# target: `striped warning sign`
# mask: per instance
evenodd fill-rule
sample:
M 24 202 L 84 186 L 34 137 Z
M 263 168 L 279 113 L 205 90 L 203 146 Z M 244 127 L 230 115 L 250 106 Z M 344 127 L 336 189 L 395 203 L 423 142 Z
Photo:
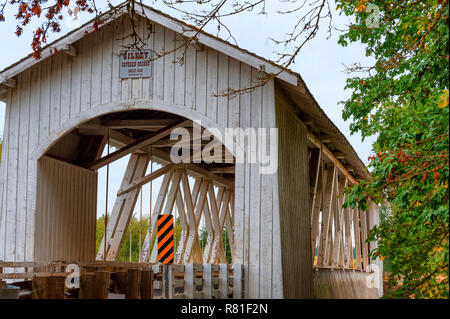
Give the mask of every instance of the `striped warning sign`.
M 161 263 L 166 264 L 173 263 L 174 256 L 173 247 L 174 243 L 173 242 L 173 215 L 159 215 L 157 222 L 157 228 L 158 234 L 157 232 L 158 246 L 158 254 L 157 261 Z

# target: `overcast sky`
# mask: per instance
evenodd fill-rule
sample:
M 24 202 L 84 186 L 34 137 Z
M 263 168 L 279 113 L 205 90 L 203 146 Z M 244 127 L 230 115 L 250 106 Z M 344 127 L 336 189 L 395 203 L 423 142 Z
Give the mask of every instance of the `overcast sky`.
M 348 75 L 344 73 L 344 64 L 348 65 L 356 61 L 363 62 L 367 60 L 362 46 L 353 44 L 345 49 L 337 44 L 339 32 L 334 30 L 331 37 L 327 39 L 327 23 L 323 23 L 317 37 L 305 46 L 294 64 L 290 68 L 300 74 L 311 92 L 321 107 L 351 143 L 363 162 L 367 164 L 373 138 L 362 142 L 358 134 L 350 135 L 349 123 L 342 120 L 342 106 L 337 103 L 346 99 L 350 96 L 351 92 L 344 90 L 346 79 Z M 274 51 L 281 51 L 269 39 L 270 37 L 278 39 L 283 38 L 293 24 L 297 22 L 300 14 L 282 15 L 275 13 L 285 5 L 275 0 L 267 1 L 266 16 L 254 13 L 244 13 L 239 16 L 224 21 L 231 30 L 239 46 L 266 58 L 275 59 Z M 32 31 L 36 28 L 38 24 L 32 24 L 25 29 L 23 34 L 19 39 L 14 33 L 16 24 L 11 10 L 7 10 L 5 15 L 8 21 L 0 23 L 0 37 L 1 41 L 0 54 L 0 70 L 19 60 L 31 52 Z M 126 158 L 116 164 L 117 168 L 112 172 L 121 172 L 112 176 L 112 188 L 118 188 L 126 162 Z M 166 8 L 160 1 L 144 0 L 144 3 L 148 4 L 175 17 L 181 17 L 178 13 Z M 350 22 L 346 17 L 340 17 L 335 13 L 333 17 L 333 25 L 342 28 Z M 0 102 L 0 136 L 3 136 L 5 103 Z M 63 23 L 63 33 L 51 37 L 50 42 L 72 29 L 77 25 L 72 23 Z M 99 199 L 105 197 L 102 189 L 104 177 L 104 171 L 99 171 Z M 87 14 L 80 19 L 82 24 L 93 17 Z M 99 212 L 103 211 L 105 206 L 99 203 Z M 108 202 L 111 207 L 115 198 L 111 197 Z M 207 31 L 215 33 L 216 28 L 210 27 Z M 103 6 L 104 1 L 96 1 L 99 7 Z M 122 2 L 112 0 L 113 5 Z

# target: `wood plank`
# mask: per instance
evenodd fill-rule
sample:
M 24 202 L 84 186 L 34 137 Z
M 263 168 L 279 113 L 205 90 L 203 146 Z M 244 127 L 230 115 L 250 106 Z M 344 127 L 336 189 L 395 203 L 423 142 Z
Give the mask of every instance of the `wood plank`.
M 322 219 L 318 250 L 318 261 L 317 265 L 320 267 L 325 265 L 325 256 L 327 244 L 328 231 L 330 226 L 330 222 L 329 222 L 332 209 L 332 206 L 335 182 L 334 181 L 336 175 L 335 172 L 336 168 L 334 166 L 327 169 L 325 188 L 322 205 Z
M 117 198 L 115 205 L 116 209 L 113 209 L 113 213 L 118 217 L 111 218 L 111 222 L 114 220 L 113 228 L 114 232 L 112 232 L 109 241 L 107 237 L 107 251 L 106 260 L 116 260 L 120 250 L 126 230 L 128 226 L 137 200 L 139 196 L 140 189 L 138 188 L 134 190 L 127 193 L 127 194 Z M 128 170 L 127 174 L 131 172 L 134 175 L 130 176 L 124 177 L 126 181 L 129 177 L 131 178 L 130 182 L 135 179 L 142 177 L 145 173 L 149 162 L 149 157 L 146 155 L 137 155 L 138 157 L 134 169 Z M 100 259 L 102 253 L 100 250 L 97 258 Z
M 212 278 L 213 274 L 212 273 L 212 265 L 208 263 L 209 264 L 203 264 L 203 291 L 202 289 L 204 299 L 212 299 L 212 293 L 213 289 Z
M 153 299 L 153 277 L 154 275 L 152 270 L 148 269 L 142 269 L 141 273 L 140 294 L 140 299 Z
M 141 282 L 142 272 L 140 269 L 128 269 L 127 282 L 127 287 L 125 297 L 127 299 L 140 299 Z
M 105 120 L 101 121 L 101 125 L 113 129 L 133 128 L 136 129 L 142 128 L 159 130 L 164 128 L 170 125 L 176 124 L 177 120 L 171 119 L 128 119 L 124 120 Z
M 66 278 L 66 276 L 52 276 L 48 277 L 48 298 L 51 299 L 65 299 L 65 294 L 67 290 L 65 282 Z
M 184 291 L 185 297 L 188 299 L 194 299 L 195 286 L 194 283 L 195 274 L 194 269 L 194 264 L 192 263 L 187 263 L 189 264 L 185 264 L 184 283 L 185 281 Z
M 177 195 L 176 201 L 177 209 L 180 218 L 181 230 L 180 237 L 178 242 L 174 260 L 175 260 L 175 263 L 181 263 L 181 259 L 184 254 L 186 248 L 187 236 L 189 232 L 189 228 L 188 221 L 184 205 L 184 202 L 180 190 Z
M 196 220 L 196 215 L 194 211 L 194 204 L 193 202 L 188 179 L 187 174 L 183 174 L 182 178 L 182 182 L 184 193 L 184 198 L 186 205 L 187 214 L 190 228 L 184 256 L 183 259 L 184 263 L 189 263 L 193 254 L 194 249 L 194 255 L 197 263 L 202 265 L 203 259 L 201 252 L 201 247 L 199 242 L 197 230 L 198 228 L 198 224 Z M 198 204 L 195 206 L 195 210 L 197 210 Z
M 324 169 L 322 160 L 320 154 L 319 156 L 318 167 L 315 182 L 311 213 L 312 214 L 311 218 L 312 250 L 312 254 L 313 264 L 315 264 L 315 258 L 318 238 L 320 231 L 319 226 L 320 228 L 319 222 L 320 212 L 324 194 L 325 185 L 323 185 L 324 180 L 327 178 L 323 176 L 328 172 Z
M 153 63 L 154 72 L 153 91 L 153 97 L 158 100 L 163 101 L 164 99 L 164 57 L 163 57 L 165 50 L 165 28 L 159 24 L 154 24 L 154 58 L 157 58 Z
M 316 137 L 313 133 L 309 132 L 307 136 L 309 141 L 314 144 L 317 148 L 322 149 L 323 155 L 327 157 L 339 170 L 339 171 L 347 177 L 352 184 L 356 184 L 358 183 L 356 180 L 341 163 L 327 147 L 321 142 L 319 138 Z
M 48 299 L 48 277 L 44 276 L 37 276 L 32 279 L 32 299 Z
M 172 130 L 178 127 L 183 127 L 190 124 L 192 122 L 189 120 L 184 120 L 165 128 L 160 130 L 148 137 L 147 136 L 139 139 L 132 143 L 126 146 L 89 164 L 87 166 L 89 169 L 94 170 L 98 169 L 116 160 L 133 152 L 151 144 L 170 134 Z
M 147 175 L 137 179 L 132 182 L 124 187 L 119 189 L 117 196 L 120 196 L 144 185 L 165 174 L 174 168 L 174 164 L 169 164 Z
M 220 266 L 219 277 L 219 298 L 222 299 L 227 299 L 228 297 L 228 292 L 229 286 L 228 279 L 229 281 L 228 270 L 228 265 L 225 263 L 223 263 L 218 266 Z
M 151 224 L 148 229 L 145 237 L 142 249 L 141 254 L 142 261 L 147 261 L 150 257 L 150 250 L 153 245 L 153 241 L 156 233 L 156 229 L 157 215 L 161 214 L 166 196 L 171 178 L 172 178 L 173 171 L 172 170 L 167 173 L 164 176 L 154 209 L 153 209 L 151 217 Z
M 93 297 L 93 290 L 94 274 L 90 274 L 82 273 L 80 275 L 80 285 L 79 296 L 78 294 L 79 299 L 92 299 Z
M 107 299 L 108 297 L 108 290 L 110 278 L 110 272 L 108 271 L 94 271 L 93 284 L 93 290 L 92 295 L 94 299 Z

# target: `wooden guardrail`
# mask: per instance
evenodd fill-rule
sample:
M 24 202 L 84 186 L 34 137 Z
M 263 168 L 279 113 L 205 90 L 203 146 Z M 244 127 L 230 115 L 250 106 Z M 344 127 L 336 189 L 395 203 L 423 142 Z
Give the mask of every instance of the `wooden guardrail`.
M 96 261 L 96 262 L 0 262 L 0 286 L 5 286 L 7 282 L 21 287 L 21 298 L 67 298 L 102 299 L 112 298 L 143 299 L 211 299 L 244 298 L 244 278 L 242 265 L 218 264 L 174 264 L 168 265 L 145 263 L 129 263 Z M 67 280 L 69 275 L 72 282 L 76 276 L 79 281 L 79 287 L 67 286 Z M 78 266 L 79 274 L 72 273 L 68 267 L 72 264 Z

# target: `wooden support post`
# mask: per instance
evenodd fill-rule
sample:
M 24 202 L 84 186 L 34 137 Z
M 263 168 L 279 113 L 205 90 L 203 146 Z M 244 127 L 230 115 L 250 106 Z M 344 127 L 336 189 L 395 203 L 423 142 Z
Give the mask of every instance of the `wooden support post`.
M 175 290 L 174 273 L 174 267 L 176 267 L 172 264 L 169 264 L 168 267 L 168 299 L 173 299 L 175 295 Z
M 328 239 L 329 231 L 331 227 L 331 217 L 334 189 L 335 167 L 330 167 L 327 171 L 326 175 L 325 192 L 323 197 L 322 208 L 322 220 L 320 236 L 319 240 L 318 253 L 318 267 L 324 266 L 327 252 L 326 251 Z
M 126 270 L 121 270 L 115 272 L 111 274 L 111 280 L 113 281 L 114 285 L 114 292 L 117 293 L 122 294 L 126 294 L 127 288 L 127 281 L 128 271 Z
M 189 227 L 185 210 L 183 199 L 181 195 L 181 194 L 180 190 L 177 195 L 176 202 L 178 212 L 180 219 L 181 228 L 181 232 L 179 240 L 177 246 L 177 250 L 175 256 L 174 262 L 178 264 L 179 263 L 181 263 L 182 257 L 183 256 L 185 251 L 187 238 L 189 231 Z
M 234 204 L 235 196 L 234 189 L 233 189 L 231 194 L 230 203 L 230 211 L 227 215 L 225 224 L 228 236 L 231 253 L 232 263 L 235 259 L 235 250 L 234 229 Z
M 93 290 L 94 274 L 81 273 L 80 276 L 80 288 L 78 298 L 81 299 L 93 299 Z
M 140 296 L 140 299 L 153 299 L 153 281 L 154 275 L 152 270 L 150 269 L 143 269 L 141 272 Z
M 243 292 L 243 275 L 244 277 L 243 270 L 243 265 L 241 264 L 233 264 L 233 299 L 240 299 L 244 297 Z
M 6 288 L 6 281 L 0 279 L 0 288 Z M 3 267 L 0 267 L 0 274 L 4 273 L 3 272 Z
M 127 287 L 126 294 L 126 299 L 140 299 L 140 294 L 141 274 L 141 270 L 139 269 L 128 269 Z
M 101 260 L 105 259 L 104 253 L 106 252 L 106 260 L 116 260 L 129 223 L 137 200 L 139 196 L 140 187 L 117 197 L 112 211 L 106 232 L 106 250 L 105 247 L 105 238 L 102 239 L 99 250 L 97 254 L 97 259 Z M 142 154 L 132 154 L 128 164 L 122 181 L 121 188 L 124 188 L 135 180 L 140 178 L 145 175 L 149 159 L 148 155 Z
M 162 264 L 162 295 L 163 299 L 171 299 L 172 297 L 172 286 L 173 280 L 170 278 L 173 277 L 173 273 L 171 270 L 171 265 L 166 264 Z
M 352 236 L 351 236 L 353 221 L 353 211 L 351 207 L 347 208 L 346 213 L 348 221 L 348 226 L 346 226 L 347 243 L 348 247 L 347 246 L 348 260 L 348 267 L 350 268 L 354 268 L 353 244 Z
M 336 202 L 335 237 L 334 235 L 335 240 L 335 244 L 333 248 L 333 261 L 332 266 L 343 268 L 343 228 L 344 222 L 343 224 L 344 218 L 343 214 L 344 208 L 343 210 L 344 196 L 344 190 L 347 185 L 346 182 L 347 181 L 345 177 L 340 177 L 340 181 L 336 180 L 336 188 L 337 186 L 336 194 Z
M 190 189 L 188 178 L 186 172 L 182 175 L 182 182 L 184 193 L 184 198 L 186 205 L 187 215 L 189 219 L 189 225 L 190 227 L 184 257 L 183 256 L 184 263 L 189 263 L 193 254 L 193 249 L 195 254 L 195 259 L 198 264 L 200 264 L 203 262 L 203 258 L 200 244 L 197 231 L 198 225 L 195 212 L 197 212 L 197 209 L 202 209 L 205 201 L 205 197 L 203 195 L 202 205 L 196 204 L 194 213 L 194 204 Z
M 110 272 L 106 271 L 96 271 L 94 272 L 93 283 L 93 296 L 91 296 L 95 299 L 108 299 L 108 292 L 110 277 Z
M 184 287 L 184 294 L 187 299 L 194 299 L 195 295 L 195 277 L 194 264 L 192 263 L 188 263 L 190 264 L 185 264 L 184 279 L 185 286 Z
M 151 221 L 147 231 L 141 253 L 141 262 L 145 262 L 149 260 L 150 256 L 150 250 L 153 245 L 154 238 L 156 233 L 156 229 L 157 217 L 162 212 L 167 193 L 171 178 L 172 178 L 173 170 L 171 170 L 164 175 L 164 176 L 154 209 L 151 216 Z
M 315 186 L 315 193 L 313 197 L 312 213 L 311 225 L 312 247 L 312 254 L 313 266 L 315 262 L 315 257 L 318 238 L 320 229 L 319 228 L 319 221 L 320 211 L 322 203 L 324 193 L 323 188 L 323 180 L 322 176 L 327 173 L 325 172 L 322 166 L 318 169 L 318 177 L 316 181 L 317 183 Z
M 333 223 L 334 225 L 334 230 L 336 230 L 336 223 L 338 199 L 337 191 L 338 183 L 338 171 L 334 166 L 333 173 L 333 186 L 331 195 L 330 200 L 330 209 L 328 219 L 328 224 L 327 228 L 328 230 L 326 238 L 325 255 L 324 262 L 326 266 L 331 266 L 333 262 L 333 248 L 334 244 L 333 231 Z
M 32 281 L 32 299 L 47 299 L 48 297 L 48 276 L 35 276 Z
M 53 275 L 48 277 L 48 288 L 47 297 L 50 299 L 64 299 L 65 297 L 66 290 L 67 290 L 65 282 L 66 280 L 66 276 L 64 275 Z
M 227 299 L 228 297 L 228 265 L 226 264 L 220 264 L 219 267 L 220 267 L 219 276 L 219 298 L 223 299 Z
M 361 269 L 361 241 L 359 213 L 358 207 L 357 207 L 353 209 L 352 208 L 354 218 L 353 223 L 354 221 L 354 231 L 355 241 L 356 261 L 356 269 Z
M 219 208 L 219 231 L 215 240 L 213 247 L 213 253 L 211 262 L 216 262 L 217 259 L 215 255 L 218 253 L 219 261 L 223 263 L 226 263 L 225 243 L 223 242 L 222 237 L 226 217 L 229 211 L 229 205 L 231 197 L 232 192 L 229 188 L 224 193 L 224 195 L 221 199 L 222 204 Z
M 212 282 L 212 265 L 208 263 L 203 265 L 203 295 L 204 299 L 212 299 L 212 291 L 213 287 Z
M 363 270 L 367 272 L 369 271 L 368 249 L 368 243 L 366 242 L 367 236 L 367 212 L 365 211 L 360 210 L 359 213 L 360 213 L 361 229 L 361 241 L 363 257 Z

